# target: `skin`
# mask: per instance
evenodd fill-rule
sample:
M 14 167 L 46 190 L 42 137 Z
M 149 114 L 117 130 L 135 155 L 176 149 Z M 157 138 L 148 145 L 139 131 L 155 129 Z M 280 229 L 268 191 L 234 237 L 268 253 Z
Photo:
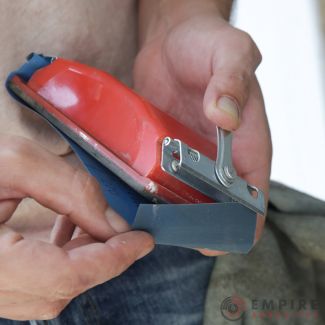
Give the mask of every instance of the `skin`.
M 88 289 L 118 275 L 153 248 L 153 240 L 148 234 L 129 230 L 123 219 L 107 206 L 96 181 L 80 168 L 70 165 L 66 156 L 69 150 L 64 142 L 54 136 L 52 131 L 32 115 L 25 116 L 21 109 L 0 92 L 1 118 L 2 124 L 0 138 L 0 316 L 13 319 L 51 319 L 58 315 L 71 299 Z M 216 125 L 235 131 L 233 149 L 234 163 L 240 176 L 268 193 L 268 187 L 271 158 L 271 144 L 262 96 L 254 73 L 261 59 L 260 55 L 254 43 L 248 35 L 230 26 L 227 22 L 231 1 L 193 0 L 140 0 L 139 5 L 139 32 L 140 48 L 134 66 L 134 82 L 136 90 L 160 108 L 168 112 L 214 142 Z M 106 29 L 108 7 L 113 1 L 96 1 L 96 6 L 90 3 L 71 0 L 68 5 L 63 1 L 59 0 L 49 6 L 42 1 L 32 0 L 26 9 L 14 3 L 3 3 L 0 12 L 0 24 L 4 23 L 0 37 L 0 42 L 8 45 L 0 54 L 0 62 L 8 62 L 8 69 L 15 68 L 27 52 L 35 49 L 45 53 L 54 53 L 90 64 L 125 77 L 114 70 L 120 57 L 118 51 L 114 55 L 115 43 L 111 48 L 107 44 L 111 38 L 119 39 L 116 28 Z M 27 237 L 9 222 L 22 199 L 28 197 L 55 212 L 58 216 L 52 230 L 50 243 Z M 219 98 L 225 95 L 236 103 L 240 112 L 240 118 L 218 110 L 216 104 Z M 260 235 L 264 220 L 260 217 L 256 240 Z M 33 140 L 8 135 L 8 133 L 24 135 Z M 44 34 L 35 32 L 41 22 Z M 8 19 L 17 22 L 8 30 Z M 34 220 L 29 227 L 37 226 L 42 220 Z M 115 6 L 130 3 L 126 1 L 115 1 Z M 222 254 L 218 252 L 201 251 L 208 255 Z M 110 53 L 109 57 L 103 57 L 97 53 Z M 37 15 L 43 16 L 40 22 L 34 20 Z M 128 53 L 127 49 L 118 48 L 124 53 Z M 7 71 L 1 70 L 1 75 L 6 75 Z M 82 47 L 90 42 L 92 46 Z M 42 35 L 52 35 L 45 39 Z

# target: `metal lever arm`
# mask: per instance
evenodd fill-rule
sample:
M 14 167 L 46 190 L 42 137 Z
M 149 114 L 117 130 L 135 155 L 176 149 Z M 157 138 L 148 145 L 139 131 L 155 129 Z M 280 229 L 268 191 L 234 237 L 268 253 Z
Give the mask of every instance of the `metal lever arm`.
M 215 172 L 218 179 L 225 187 L 229 187 L 234 181 L 237 176 L 236 171 L 232 163 L 232 133 L 217 127 L 217 155 L 215 167 Z

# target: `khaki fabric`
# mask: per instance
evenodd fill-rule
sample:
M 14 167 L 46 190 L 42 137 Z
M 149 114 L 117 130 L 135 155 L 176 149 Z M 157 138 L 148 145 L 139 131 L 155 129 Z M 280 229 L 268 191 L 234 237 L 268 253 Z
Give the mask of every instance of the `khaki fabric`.
M 257 324 L 299 324 L 303 325 L 310 324 L 325 324 L 325 203 L 312 197 L 276 183 L 271 183 L 270 204 L 265 228 L 262 238 L 249 255 L 230 255 L 218 257 L 211 279 L 207 297 L 205 316 L 205 325 L 240 324 L 250 325 Z M 255 299 L 261 304 L 264 299 L 276 303 L 280 300 L 292 301 L 297 304 L 300 298 L 308 302 L 316 300 L 319 305 L 319 317 L 312 317 L 308 320 L 306 314 L 300 315 L 294 315 L 290 307 L 287 314 L 292 316 L 288 320 L 281 316 L 275 320 L 276 310 L 269 316 L 262 319 L 256 316 L 255 312 L 259 313 L 263 308 L 255 309 L 251 302 Z M 231 322 L 222 316 L 220 307 L 223 300 L 235 294 L 246 302 L 246 312 L 240 320 Z

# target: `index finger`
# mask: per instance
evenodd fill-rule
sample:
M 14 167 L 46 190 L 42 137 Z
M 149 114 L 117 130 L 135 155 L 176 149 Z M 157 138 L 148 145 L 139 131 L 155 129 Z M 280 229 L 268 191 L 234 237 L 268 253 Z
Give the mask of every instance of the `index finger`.
M 91 235 L 100 240 L 104 241 L 111 236 L 116 233 L 110 225 L 105 217 L 105 213 L 108 207 L 106 202 L 101 192 L 100 187 L 94 178 L 83 170 L 74 168 L 67 163 L 61 158 L 51 153 L 45 149 L 26 139 L 17 137 L 7 136 L 0 136 L 0 187 L 12 190 L 16 193 L 20 193 L 20 197 L 31 197 L 41 204 L 53 210 L 59 214 L 68 216 L 70 220 Z M 6 199 L 13 199 L 13 197 L 9 197 Z

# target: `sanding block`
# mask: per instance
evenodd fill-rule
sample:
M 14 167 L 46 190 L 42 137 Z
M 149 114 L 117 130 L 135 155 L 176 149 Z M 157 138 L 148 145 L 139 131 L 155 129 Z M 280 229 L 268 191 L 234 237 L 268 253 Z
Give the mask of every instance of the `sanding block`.
M 217 128 L 217 144 L 212 143 L 154 106 L 106 72 L 74 61 L 34 54 L 27 56 L 27 62 L 8 76 L 6 86 L 9 92 L 14 98 L 46 119 L 69 143 L 91 174 L 96 177 L 110 206 L 123 216 L 133 228 L 147 231 L 153 235 L 157 244 L 173 245 L 192 248 L 205 248 L 231 252 L 246 253 L 253 247 L 257 219 L 265 215 L 265 202 L 263 192 L 238 176 L 232 162 L 231 149 L 232 133 Z

